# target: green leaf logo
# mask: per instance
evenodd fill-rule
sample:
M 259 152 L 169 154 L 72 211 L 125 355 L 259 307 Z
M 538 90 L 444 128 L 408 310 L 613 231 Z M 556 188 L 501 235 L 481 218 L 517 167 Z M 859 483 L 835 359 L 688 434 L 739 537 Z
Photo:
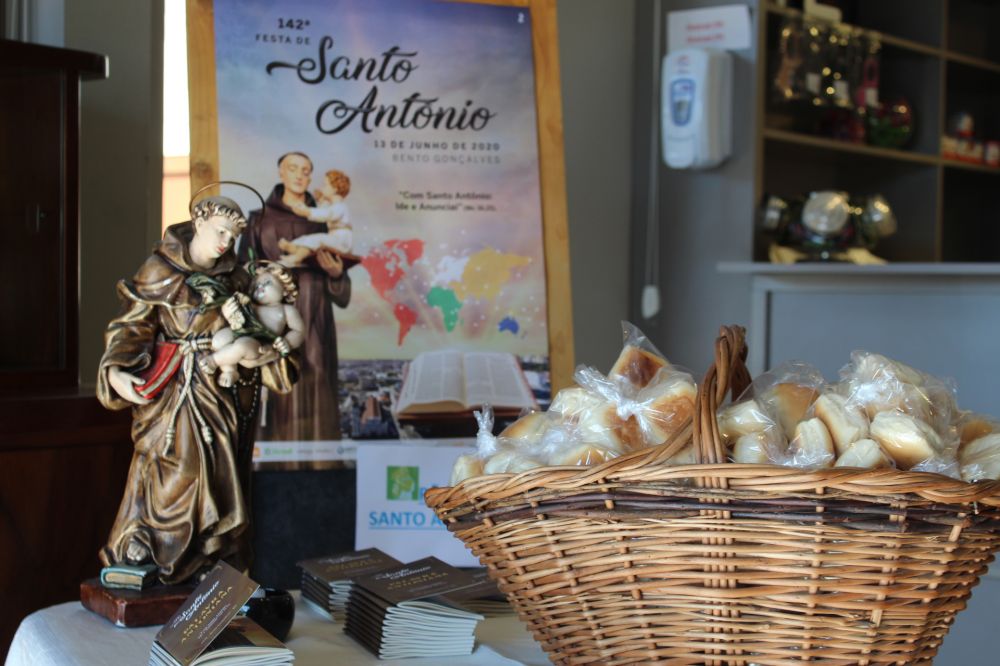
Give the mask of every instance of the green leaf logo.
M 387 466 L 387 475 L 386 498 L 390 500 L 409 500 L 414 501 L 418 500 L 419 484 L 419 467 L 411 466 Z

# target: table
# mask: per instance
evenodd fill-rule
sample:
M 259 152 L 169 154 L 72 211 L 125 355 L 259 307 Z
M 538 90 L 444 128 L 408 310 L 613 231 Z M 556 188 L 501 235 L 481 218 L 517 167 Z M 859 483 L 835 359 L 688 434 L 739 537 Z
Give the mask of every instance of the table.
M 477 647 L 472 655 L 448 658 L 391 660 L 380 661 L 342 631 L 342 626 L 333 622 L 317 608 L 302 601 L 297 591 L 293 593 L 297 600 L 295 621 L 286 643 L 295 654 L 295 666 L 391 664 L 401 666 L 517 666 L 538 666 L 549 663 L 544 653 L 515 615 L 487 618 L 477 629 Z M 37 611 L 23 620 L 12 641 L 6 662 L 6 666 L 113 666 L 146 664 L 158 626 L 127 629 L 115 627 L 103 618 L 84 609 L 79 602 L 68 602 Z

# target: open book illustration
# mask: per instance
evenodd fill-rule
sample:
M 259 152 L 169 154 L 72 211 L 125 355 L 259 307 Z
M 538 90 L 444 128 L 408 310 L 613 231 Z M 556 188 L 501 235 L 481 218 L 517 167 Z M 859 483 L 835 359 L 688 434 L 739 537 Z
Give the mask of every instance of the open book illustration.
M 539 409 L 516 355 L 508 353 L 486 352 L 463 352 L 455 349 L 420 353 L 409 363 L 396 406 L 396 413 L 400 416 L 453 412 L 467 412 L 487 404 L 501 410 Z

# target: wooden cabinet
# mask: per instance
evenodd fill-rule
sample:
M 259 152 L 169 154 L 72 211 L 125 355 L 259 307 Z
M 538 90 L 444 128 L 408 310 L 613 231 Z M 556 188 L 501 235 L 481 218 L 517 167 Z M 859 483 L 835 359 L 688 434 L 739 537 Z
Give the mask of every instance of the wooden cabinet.
M 78 380 L 78 240 L 79 234 L 78 149 L 80 80 L 106 77 L 108 63 L 104 56 L 0 39 L 0 222 L 0 310 L 4 324 L 0 329 L 0 392 L 75 387 Z
M 107 59 L 100 55 L 0 40 L 0 339 L 0 587 L 3 603 L 0 613 L 0 659 L 22 617 L 39 608 L 77 598 L 80 581 L 99 572 L 97 555 L 114 519 L 132 455 L 128 411 L 112 412 L 103 409 L 92 394 L 78 390 L 78 234 L 79 221 L 78 160 L 80 80 L 106 77 Z

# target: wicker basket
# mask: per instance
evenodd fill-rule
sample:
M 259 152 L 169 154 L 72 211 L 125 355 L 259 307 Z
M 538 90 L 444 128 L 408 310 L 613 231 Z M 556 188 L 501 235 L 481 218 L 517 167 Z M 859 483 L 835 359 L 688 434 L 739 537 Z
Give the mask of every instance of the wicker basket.
M 970 484 L 934 474 L 840 468 L 812 471 L 772 466 L 727 464 L 714 415 L 731 384 L 735 396 L 747 383 L 743 329 L 725 327 L 716 345 L 716 360 L 699 389 L 694 422 L 685 437 L 694 439 L 702 465 L 673 466 L 658 464 L 686 444 L 684 435 L 660 447 L 634 453 L 593 468 L 546 467 L 524 473 L 474 477 L 454 487 L 428 490 L 425 501 L 488 569 L 551 659 L 558 664 L 624 664 L 666 661 L 675 664 L 929 664 L 1000 543 L 1000 482 Z

